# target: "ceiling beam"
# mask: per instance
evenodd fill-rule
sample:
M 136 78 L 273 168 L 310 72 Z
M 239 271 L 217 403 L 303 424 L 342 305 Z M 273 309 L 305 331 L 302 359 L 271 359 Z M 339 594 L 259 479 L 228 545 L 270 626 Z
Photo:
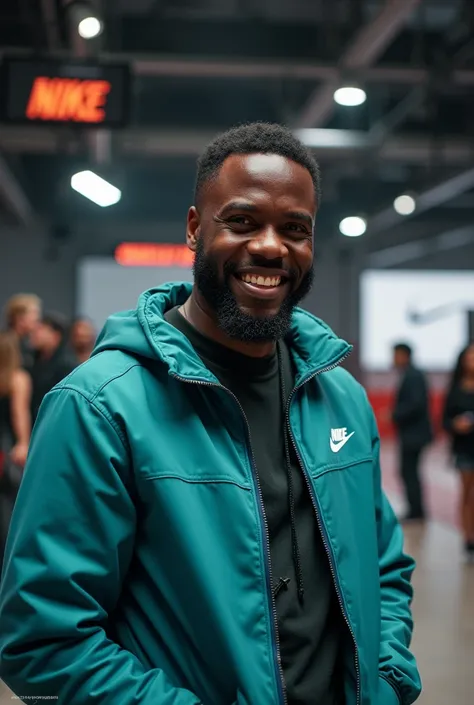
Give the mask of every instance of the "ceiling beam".
M 289 58 L 283 62 L 274 60 L 248 57 L 244 60 L 234 61 L 224 58 L 214 57 L 207 59 L 189 56 L 185 58 L 173 56 L 143 56 L 136 54 L 99 52 L 98 56 L 99 60 L 130 64 L 134 75 L 142 77 L 163 77 L 216 79 L 220 78 L 258 80 L 262 79 L 324 81 L 340 81 L 343 72 L 338 65 L 307 63 Z M 394 84 L 402 86 L 415 86 L 425 83 L 431 76 L 430 70 L 424 67 L 401 65 L 386 65 L 382 66 L 371 66 L 351 71 L 351 76 L 362 83 L 377 84 Z M 459 69 L 451 72 L 450 81 L 454 86 L 474 86 L 474 69 Z M 31 53 L 14 47 L 1 47 L 0 56 L 21 56 Z M 67 59 L 71 53 L 64 50 L 50 51 L 50 56 Z
M 401 266 L 426 257 L 433 254 L 443 252 L 450 251 L 470 245 L 474 243 L 474 226 L 470 225 L 443 232 L 433 237 L 418 240 L 390 247 L 371 253 L 368 258 L 368 262 L 369 266 L 377 269 L 395 267 Z
M 34 213 L 33 208 L 21 185 L 13 174 L 5 159 L 0 154 L 0 198 L 8 210 L 17 220 L 20 224 L 27 227 L 32 225 L 34 221 Z
M 410 114 L 416 110 L 424 103 L 427 93 L 427 84 L 413 87 L 403 99 L 393 107 L 394 108 L 378 121 L 372 125 L 368 133 L 370 139 L 375 146 L 380 146 L 390 133 L 394 132 L 407 118 Z
M 387 0 L 379 14 L 369 23 L 361 28 L 341 57 L 340 66 L 341 73 L 363 69 L 374 63 L 383 53 L 399 32 L 415 8 L 420 4 L 421 0 Z M 312 94 L 296 120 L 296 126 L 300 128 L 315 127 L 323 125 L 330 117 L 334 108 L 334 102 L 333 95 L 338 86 L 338 80 L 330 80 L 322 86 L 317 88 Z
M 474 167 L 460 173 L 421 193 L 416 196 L 416 209 L 413 214 L 406 216 L 402 216 L 396 213 L 393 207 L 386 208 L 370 218 L 368 225 L 367 236 L 372 236 L 389 229 L 404 222 L 408 219 L 427 211 L 440 206 L 458 196 L 474 188 Z
M 143 157 L 174 156 L 196 157 L 215 136 L 216 131 L 176 130 L 161 128 L 144 129 L 140 128 L 120 131 L 113 134 L 118 153 Z M 416 165 L 430 163 L 435 159 L 440 166 L 463 167 L 471 166 L 474 160 L 474 144 L 468 140 L 448 135 L 439 143 L 427 138 L 416 136 L 397 137 L 393 136 L 386 140 L 376 155 L 381 161 Z M 316 128 L 312 130 L 296 131 L 297 135 L 315 151 L 315 156 L 322 160 L 345 158 L 364 153 L 373 147 L 366 132 Z M 40 126 L 24 126 L 2 125 L 0 129 L 0 149 L 10 153 L 51 154 L 65 151 L 62 133 L 57 129 Z M 67 154 L 80 155 L 83 148 L 77 134 L 70 134 L 67 144 Z
M 394 137 L 387 139 L 376 155 L 381 161 L 416 165 L 430 163 L 435 158 L 440 165 L 458 167 L 472 165 L 474 158 L 474 144 L 466 140 L 447 137 L 439 144 L 430 139 L 415 136 L 410 138 Z M 163 155 L 197 157 L 215 136 L 215 131 L 195 131 L 160 129 L 149 129 L 127 130 L 117 136 L 118 148 L 122 153 L 147 157 Z M 315 129 L 309 134 L 296 131 L 305 144 L 315 151 L 315 156 L 321 160 L 344 158 L 364 153 L 373 147 L 365 132 L 341 130 Z

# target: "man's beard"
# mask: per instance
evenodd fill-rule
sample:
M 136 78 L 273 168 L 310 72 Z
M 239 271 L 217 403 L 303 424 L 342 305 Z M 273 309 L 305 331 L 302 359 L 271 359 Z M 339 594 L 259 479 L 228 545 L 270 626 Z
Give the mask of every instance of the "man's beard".
M 293 310 L 298 304 L 309 292 L 312 286 L 314 275 L 313 267 L 306 273 L 297 289 L 291 290 L 292 285 L 298 274 L 294 271 L 288 271 L 290 292 L 283 301 L 279 311 L 273 315 L 254 316 L 242 311 L 230 286 L 230 279 L 239 269 L 235 263 L 225 263 L 222 281 L 219 275 L 218 264 L 212 255 L 206 254 L 202 238 L 198 239 L 193 268 L 195 284 L 215 315 L 220 329 L 230 337 L 245 342 L 263 342 L 276 341 L 284 338 L 290 327 Z M 258 262 L 254 259 L 245 266 L 269 267 L 269 261 L 260 257 Z M 279 261 L 273 268 L 281 269 L 283 264 Z

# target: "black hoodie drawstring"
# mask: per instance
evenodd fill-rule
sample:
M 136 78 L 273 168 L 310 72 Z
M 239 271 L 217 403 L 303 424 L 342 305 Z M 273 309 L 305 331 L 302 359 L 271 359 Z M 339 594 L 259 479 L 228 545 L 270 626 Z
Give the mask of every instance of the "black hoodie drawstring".
M 293 561 L 296 575 L 298 596 L 300 603 L 303 603 L 304 597 L 304 592 L 303 577 L 301 563 L 301 557 L 296 528 L 294 490 L 291 465 L 291 461 L 289 445 L 289 430 L 286 423 L 286 409 L 287 399 L 284 379 L 281 349 L 279 343 L 277 343 L 277 348 L 280 380 L 284 425 L 283 431 L 284 435 L 285 454 L 288 483 L 288 497 L 290 520 L 292 543 Z

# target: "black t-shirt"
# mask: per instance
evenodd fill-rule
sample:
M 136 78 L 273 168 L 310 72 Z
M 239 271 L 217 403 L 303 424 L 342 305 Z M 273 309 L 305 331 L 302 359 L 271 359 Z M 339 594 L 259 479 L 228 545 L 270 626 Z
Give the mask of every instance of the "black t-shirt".
M 165 318 L 188 338 L 202 361 L 221 383 L 237 397 L 249 423 L 252 449 L 261 489 L 268 526 L 274 590 L 281 579 L 288 581 L 287 586 L 279 591 L 275 599 L 277 612 L 281 657 L 289 705 L 342 705 L 344 701 L 339 668 L 342 650 L 343 624 L 326 554 L 323 545 L 310 495 L 295 453 L 291 450 L 291 469 L 294 493 L 297 538 L 300 550 L 304 589 L 304 602 L 300 603 L 297 592 L 288 499 L 288 481 L 284 442 L 284 408 L 288 399 L 282 400 L 278 358 L 277 354 L 262 358 L 255 358 L 235 352 L 205 337 L 187 322 L 176 307 L 165 314 Z M 289 351 L 285 343 L 281 347 L 285 391 L 288 397 L 294 386 L 294 372 Z

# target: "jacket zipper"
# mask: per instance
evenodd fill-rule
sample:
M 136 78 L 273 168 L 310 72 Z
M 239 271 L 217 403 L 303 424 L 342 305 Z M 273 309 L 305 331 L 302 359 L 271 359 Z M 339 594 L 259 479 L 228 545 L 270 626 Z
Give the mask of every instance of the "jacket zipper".
M 309 377 L 302 383 L 293 389 L 288 400 L 286 416 L 286 423 L 292 443 L 294 449 L 309 491 L 316 517 L 318 526 L 322 539 L 324 548 L 329 562 L 330 570 L 335 588 L 338 601 L 343 617 L 353 641 L 357 691 L 356 696 L 356 705 L 360 704 L 360 670 L 358 649 L 355 634 L 346 611 L 343 600 L 336 569 L 333 560 L 332 553 L 322 521 L 320 508 L 313 491 L 308 475 L 307 471 L 294 439 L 290 422 L 290 408 L 292 399 L 296 391 L 321 373 L 329 371 L 335 368 L 340 364 L 348 357 L 349 352 L 335 363 L 320 370 Z
M 173 377 L 186 383 L 212 387 L 224 390 L 235 400 L 242 414 L 246 425 L 251 458 L 252 474 L 257 492 L 260 514 L 263 522 L 265 543 L 266 561 L 266 567 L 267 590 L 270 598 L 273 620 L 274 641 L 277 669 L 277 680 L 279 684 L 279 690 L 280 698 L 284 705 L 287 705 L 287 696 L 283 670 L 281 659 L 277 612 L 276 605 L 273 593 L 273 582 L 268 524 L 264 506 L 260 482 L 256 468 L 255 459 L 252 446 L 250 426 L 244 410 L 237 397 L 227 388 L 220 384 L 195 380 L 187 379 L 173 373 Z

